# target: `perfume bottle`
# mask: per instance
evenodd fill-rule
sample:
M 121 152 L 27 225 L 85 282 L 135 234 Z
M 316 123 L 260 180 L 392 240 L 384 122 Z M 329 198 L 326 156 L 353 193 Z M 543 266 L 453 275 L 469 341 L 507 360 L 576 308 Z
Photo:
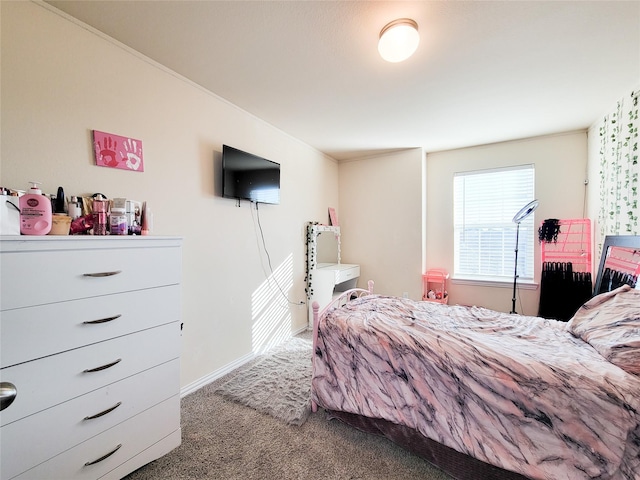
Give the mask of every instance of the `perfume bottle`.
M 108 228 L 108 200 L 101 195 L 97 195 L 93 200 L 93 235 L 107 235 L 108 233 L 107 226 Z

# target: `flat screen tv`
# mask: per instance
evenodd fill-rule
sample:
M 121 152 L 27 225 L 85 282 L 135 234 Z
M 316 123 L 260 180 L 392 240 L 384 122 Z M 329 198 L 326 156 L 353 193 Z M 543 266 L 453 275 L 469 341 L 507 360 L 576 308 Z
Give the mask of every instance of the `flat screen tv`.
M 222 183 L 223 197 L 249 201 L 257 203 L 280 204 L 280 164 L 226 145 L 223 145 L 222 160 L 222 167 L 223 179 Z

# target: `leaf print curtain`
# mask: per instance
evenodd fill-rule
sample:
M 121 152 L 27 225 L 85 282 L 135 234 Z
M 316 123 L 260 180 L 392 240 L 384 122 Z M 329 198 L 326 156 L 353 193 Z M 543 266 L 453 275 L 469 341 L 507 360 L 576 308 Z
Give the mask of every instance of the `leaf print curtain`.
M 632 93 L 618 102 L 616 110 L 605 117 L 599 131 L 600 139 L 600 210 L 598 218 L 601 239 L 608 235 L 640 235 L 640 229 L 638 224 L 639 208 L 639 196 L 640 166 L 638 162 L 638 128 L 640 123 L 638 119 L 638 101 L 640 94 L 640 90 Z

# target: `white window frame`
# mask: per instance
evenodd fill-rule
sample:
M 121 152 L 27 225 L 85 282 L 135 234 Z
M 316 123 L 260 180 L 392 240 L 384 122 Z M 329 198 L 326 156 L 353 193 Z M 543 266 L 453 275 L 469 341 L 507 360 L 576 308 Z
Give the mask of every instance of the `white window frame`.
M 505 286 L 513 283 L 515 271 L 515 249 L 517 224 L 512 221 L 517 212 L 535 198 L 535 168 L 533 163 L 502 168 L 461 172 L 455 173 L 453 190 L 454 194 L 454 267 L 453 280 L 457 283 L 476 283 Z M 534 216 L 532 213 L 520 223 L 518 245 L 518 283 L 534 285 L 534 257 L 535 231 Z M 496 243 L 493 250 L 489 247 L 486 255 L 481 255 L 476 247 L 483 239 Z

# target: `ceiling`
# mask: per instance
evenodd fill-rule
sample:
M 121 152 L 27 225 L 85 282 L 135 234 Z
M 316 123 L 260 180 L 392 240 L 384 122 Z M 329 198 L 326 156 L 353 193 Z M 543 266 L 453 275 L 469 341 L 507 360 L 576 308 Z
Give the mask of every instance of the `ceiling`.
M 102 1 L 98 0 L 50 1 L 50 4 L 136 50 L 252 114 L 339 160 L 397 149 L 421 147 L 430 152 L 587 128 L 616 106 L 616 102 L 640 85 L 640 1 L 201 1 Z M 422 38 L 416 54 L 408 60 L 397 64 L 384 62 L 377 53 L 378 34 L 385 24 L 402 16 L 416 20 Z

